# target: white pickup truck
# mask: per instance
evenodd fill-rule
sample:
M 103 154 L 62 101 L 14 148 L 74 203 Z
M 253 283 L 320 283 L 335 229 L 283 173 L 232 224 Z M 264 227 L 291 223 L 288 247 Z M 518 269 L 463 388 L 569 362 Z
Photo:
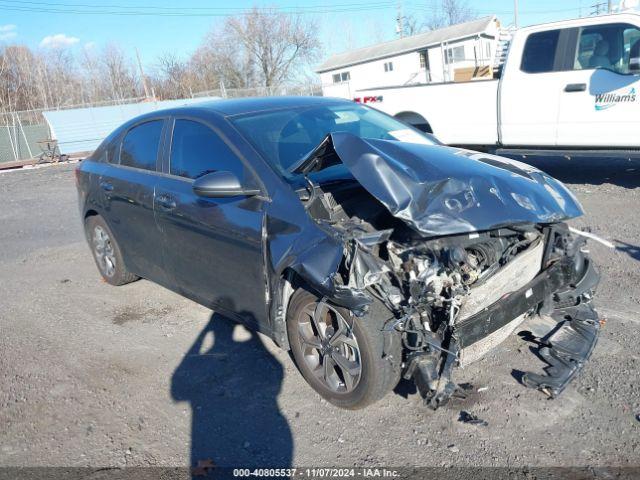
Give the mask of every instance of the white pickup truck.
M 495 79 L 470 81 L 463 83 L 428 84 L 370 89 L 357 92 L 356 99 L 432 133 L 446 144 L 468 146 L 478 149 L 587 150 L 637 150 L 640 146 L 640 17 L 635 12 L 563 21 L 517 29 L 510 42 L 505 61 Z

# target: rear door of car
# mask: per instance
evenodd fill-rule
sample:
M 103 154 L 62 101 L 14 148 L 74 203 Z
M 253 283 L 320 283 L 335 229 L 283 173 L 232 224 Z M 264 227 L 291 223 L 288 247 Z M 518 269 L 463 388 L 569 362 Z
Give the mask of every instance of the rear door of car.
M 207 198 L 195 195 L 192 188 L 194 180 L 207 173 L 218 171 L 230 171 L 244 184 L 256 181 L 252 171 L 236 149 L 228 142 L 222 132 L 224 124 L 187 117 L 178 117 L 172 122 L 163 167 L 164 172 L 156 189 L 156 220 L 163 235 L 165 265 L 172 278 L 175 290 L 203 304 L 228 314 L 235 313 L 238 320 L 255 327 L 265 321 L 267 308 L 262 231 L 265 199 L 260 196 L 240 196 L 225 198 Z
M 107 165 L 98 179 L 98 189 L 101 200 L 103 213 L 121 248 L 126 266 L 133 273 L 161 284 L 166 284 L 162 260 L 162 241 L 156 225 L 154 213 L 154 196 L 156 184 L 159 177 L 160 157 L 164 129 L 168 122 L 167 118 L 151 118 L 132 125 L 120 138 L 113 143 Z

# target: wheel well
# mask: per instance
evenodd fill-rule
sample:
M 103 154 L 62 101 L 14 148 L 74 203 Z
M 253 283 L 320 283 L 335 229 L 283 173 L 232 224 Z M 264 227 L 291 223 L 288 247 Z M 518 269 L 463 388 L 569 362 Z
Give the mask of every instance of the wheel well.
M 99 215 L 97 211 L 91 209 L 87 211 L 84 216 L 84 220 L 86 221 L 86 219 L 93 216 L 97 216 Z
M 314 290 L 294 269 L 287 267 L 280 273 L 277 289 L 275 293 L 277 301 L 273 303 L 273 309 L 271 312 L 271 316 L 273 323 L 273 340 L 283 349 L 288 351 L 290 348 L 286 324 L 287 314 L 290 301 L 295 291 L 300 288 L 304 288 L 312 293 Z
M 411 125 L 419 130 L 423 132 L 430 133 L 434 133 L 428 121 L 421 115 L 415 112 L 409 111 L 405 111 L 397 114 L 393 117 Z

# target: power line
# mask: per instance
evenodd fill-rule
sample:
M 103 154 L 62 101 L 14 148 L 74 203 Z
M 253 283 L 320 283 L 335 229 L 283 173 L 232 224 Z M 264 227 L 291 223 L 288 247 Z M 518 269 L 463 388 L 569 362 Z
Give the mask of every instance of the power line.
M 143 5 L 103 4 L 99 5 L 82 3 L 54 2 L 40 1 L 14 0 L 0 0 L 4 3 L 11 3 L 21 5 L 27 4 L 36 6 L 51 7 L 61 6 L 70 7 L 105 8 L 152 10 L 182 11 L 187 10 L 216 11 L 241 10 L 255 9 L 258 10 L 272 10 L 285 9 L 298 10 L 317 9 L 318 6 L 267 7 L 234 7 L 230 6 L 220 7 L 213 7 L 191 6 L 185 5 L 180 7 L 153 5 Z M 385 6 L 392 6 L 395 4 L 393 0 L 383 0 L 385 1 L 371 2 L 341 3 L 324 5 L 327 7 L 352 7 Z
M 18 0 L 0 0 L 3 10 L 43 13 L 54 13 L 78 15 L 115 15 L 132 16 L 207 17 L 219 17 L 234 16 L 253 9 L 238 7 L 179 7 L 142 6 L 107 4 L 98 6 L 78 3 L 22 1 Z M 255 10 L 268 14 L 274 13 L 301 14 L 340 13 L 346 12 L 378 10 L 394 8 L 394 1 L 383 1 L 385 2 L 361 3 L 347 3 L 319 6 L 271 7 L 254 7 Z
M 3 10 L 20 12 L 74 15 L 146 16 L 159 17 L 227 17 L 241 15 L 252 10 L 256 10 L 264 14 L 290 14 L 294 15 L 309 14 L 323 14 L 389 10 L 398 6 L 393 0 L 365 3 L 340 3 L 317 6 L 269 7 L 255 7 L 251 8 L 237 7 L 205 7 L 191 6 L 173 7 L 112 4 L 94 5 L 83 3 L 53 2 L 13 0 L 0 0 L 0 5 Z M 537 14 L 564 13 L 577 10 L 574 8 L 561 9 L 520 11 L 519 14 Z M 421 13 L 438 11 L 438 7 L 429 7 L 418 4 L 413 4 L 408 6 L 409 11 Z M 484 11 L 477 14 L 513 14 L 513 11 Z M 598 13 L 601 7 L 607 4 L 598 4 Z
M 591 6 L 592 9 L 591 14 L 597 16 L 604 12 L 608 11 L 608 3 L 604 2 L 602 3 L 598 3 L 594 5 Z

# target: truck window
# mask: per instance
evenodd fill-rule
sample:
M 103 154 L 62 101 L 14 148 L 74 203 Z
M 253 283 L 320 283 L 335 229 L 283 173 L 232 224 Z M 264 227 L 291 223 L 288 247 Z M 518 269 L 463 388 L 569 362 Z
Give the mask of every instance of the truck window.
M 521 70 L 527 73 L 541 73 L 553 71 L 555 54 L 557 48 L 560 30 L 551 30 L 549 31 L 539 32 L 531 34 L 527 39 L 524 48 L 521 66 Z
M 600 68 L 608 69 L 623 74 L 630 74 L 629 65 L 630 51 L 640 38 L 640 31 L 637 27 L 627 24 L 607 24 L 580 28 L 574 64 L 574 70 L 582 70 Z

